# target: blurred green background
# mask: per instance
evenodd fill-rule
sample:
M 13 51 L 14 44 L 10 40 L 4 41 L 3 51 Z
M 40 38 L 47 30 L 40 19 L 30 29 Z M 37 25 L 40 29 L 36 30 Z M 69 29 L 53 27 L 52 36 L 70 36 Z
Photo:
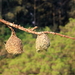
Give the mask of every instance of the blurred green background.
M 4 42 L 7 41 L 11 34 L 11 32 L 9 28 L 2 23 L 0 23 L 0 75 L 75 75 L 75 40 L 58 36 L 59 35 L 48 34 L 49 38 L 50 38 L 51 46 L 49 47 L 47 52 L 43 52 L 37 53 L 35 47 L 35 45 L 36 35 L 32 34 L 16 29 L 15 30 L 18 37 L 22 40 L 24 53 L 20 55 L 16 56 L 12 55 L 7 53 L 5 49 Z M 37 3 L 36 6 L 40 9 L 36 9 L 36 16 L 35 14 L 36 19 L 36 23 L 35 24 L 31 23 L 34 21 L 34 16 L 31 16 L 30 15 L 31 11 L 33 15 L 34 15 L 34 2 L 33 0 L 32 1 L 28 0 L 3 0 L 2 3 L 2 14 L 0 14 L 1 18 L 2 18 L 11 22 L 13 22 L 20 25 L 25 27 L 26 28 L 31 28 L 36 25 L 39 27 L 39 28 L 34 31 L 53 31 L 58 32 L 61 34 L 70 36 L 75 37 L 75 19 L 74 13 L 75 9 L 74 0 L 69 0 L 71 1 L 65 0 L 45 0 L 36 0 L 35 2 Z M 57 6 L 61 4 L 60 3 L 64 3 L 62 10 L 54 7 L 57 7 L 55 6 L 62 8 L 59 6 Z M 62 14 L 59 14 L 59 13 L 55 11 L 55 9 L 60 10 Z M 55 13 L 55 15 L 53 18 L 53 13 Z M 44 2 L 46 2 L 47 3 L 43 5 Z M 59 3 L 57 2 L 61 2 Z

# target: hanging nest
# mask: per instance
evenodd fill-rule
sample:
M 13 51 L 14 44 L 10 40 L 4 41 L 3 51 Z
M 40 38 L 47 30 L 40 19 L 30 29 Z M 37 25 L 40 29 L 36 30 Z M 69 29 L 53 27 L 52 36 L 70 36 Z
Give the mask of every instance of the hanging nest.
M 7 41 L 5 45 L 5 47 L 8 53 L 15 54 L 21 54 L 23 51 L 23 47 L 21 39 L 20 39 L 17 37 L 15 32 L 13 28 L 12 27 L 8 27 L 10 28 L 12 32 L 11 35 Z
M 47 50 L 50 45 L 50 40 L 47 35 L 48 34 L 43 34 L 45 33 L 38 35 L 36 39 L 36 51 L 38 52 L 43 50 L 47 51 Z

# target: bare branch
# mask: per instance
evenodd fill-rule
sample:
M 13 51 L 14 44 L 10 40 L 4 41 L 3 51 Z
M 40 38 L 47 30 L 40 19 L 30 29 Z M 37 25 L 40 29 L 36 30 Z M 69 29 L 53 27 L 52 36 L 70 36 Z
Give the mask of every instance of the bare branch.
M 36 25 L 35 27 L 31 28 L 29 27 L 28 29 L 33 31 L 34 30 L 38 28 Z
M 38 28 L 36 25 L 35 27 L 31 29 L 32 31 Z
M 9 22 L 2 19 L 0 19 L 0 23 L 1 22 L 7 25 L 7 26 L 11 26 L 18 29 L 22 30 L 26 32 L 34 34 L 39 35 L 43 33 L 51 34 L 58 35 L 62 37 L 69 38 L 75 40 L 75 38 L 73 37 L 68 36 L 57 33 L 53 32 L 45 31 L 40 32 L 32 31 L 38 27 L 31 28 L 33 29 L 28 29 L 16 24 L 12 23 Z
M 73 37 L 68 36 L 57 33 L 54 32 L 44 31 L 44 33 L 55 34 L 53 35 L 58 35 L 62 37 L 69 38 L 75 40 L 75 38 Z
M 8 26 L 8 28 L 10 28 L 12 32 L 12 35 L 16 35 L 15 31 L 14 30 L 11 26 Z
M 13 27 L 24 31 L 30 33 L 39 35 L 40 33 L 30 30 L 32 29 L 27 29 L 19 25 L 12 23 L 9 22 L 2 19 L 0 19 L 0 23 L 1 22 L 7 25 L 8 27 L 8 25 Z

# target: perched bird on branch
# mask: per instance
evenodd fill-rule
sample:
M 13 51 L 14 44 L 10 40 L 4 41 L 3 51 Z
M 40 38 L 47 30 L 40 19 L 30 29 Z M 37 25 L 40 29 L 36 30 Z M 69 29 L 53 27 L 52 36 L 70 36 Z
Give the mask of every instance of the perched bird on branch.
M 36 50 L 37 52 L 45 50 L 46 52 L 47 50 L 50 45 L 50 40 L 47 35 L 48 34 L 43 34 L 45 33 L 38 35 L 36 39 Z
M 23 48 L 22 41 L 17 37 L 15 32 L 13 28 L 9 26 L 8 26 L 11 30 L 11 32 L 12 30 L 11 35 L 7 41 L 5 45 L 5 47 L 8 53 L 15 54 L 21 54 L 23 52 Z

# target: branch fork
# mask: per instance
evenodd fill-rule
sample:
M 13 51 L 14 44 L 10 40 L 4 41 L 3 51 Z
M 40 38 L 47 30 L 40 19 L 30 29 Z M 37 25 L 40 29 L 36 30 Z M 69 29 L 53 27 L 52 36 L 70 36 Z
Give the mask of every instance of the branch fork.
M 62 37 L 69 38 L 75 40 L 75 38 L 73 37 L 68 36 L 57 33 L 53 32 L 46 31 L 38 32 L 37 32 L 33 30 L 39 27 L 35 26 L 34 28 L 30 29 L 25 28 L 21 26 L 7 21 L 3 19 L 0 19 L 0 23 L 1 22 L 7 25 L 8 26 L 10 26 L 21 30 L 26 32 L 38 35 L 45 33 L 47 34 L 51 34 L 58 35 Z

